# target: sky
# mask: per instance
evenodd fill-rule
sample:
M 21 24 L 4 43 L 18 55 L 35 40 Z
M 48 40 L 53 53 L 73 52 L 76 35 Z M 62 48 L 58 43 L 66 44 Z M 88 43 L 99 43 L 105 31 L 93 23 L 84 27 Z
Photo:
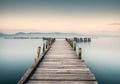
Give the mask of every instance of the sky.
M 95 32 L 120 32 L 120 0 L 0 0 L 0 32 L 14 33 L 17 32 L 69 32 L 84 33 Z

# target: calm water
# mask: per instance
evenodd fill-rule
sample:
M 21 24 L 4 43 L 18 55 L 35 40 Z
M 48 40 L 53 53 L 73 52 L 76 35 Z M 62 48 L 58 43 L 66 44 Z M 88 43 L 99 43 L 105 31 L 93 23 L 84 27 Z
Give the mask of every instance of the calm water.
M 95 39 L 92 39 L 92 42 L 90 43 L 78 43 L 77 46 L 82 48 L 82 59 L 84 59 L 86 63 L 91 70 L 95 75 L 97 80 L 98 80 L 99 84 L 120 84 L 120 46 L 120 38 L 99 38 Z M 16 84 L 21 77 L 32 64 L 33 64 L 35 56 L 36 56 L 37 48 L 38 46 L 42 46 L 43 42 L 43 40 L 41 39 L 0 39 L 0 84 Z
M 85 61 L 85 62 L 91 70 L 95 75 L 97 80 L 98 80 L 99 84 L 120 84 L 120 38 L 99 38 L 97 39 L 92 39 L 92 42 L 90 43 L 79 43 L 78 46 L 82 48 L 82 56 Z
M 42 44 L 43 40 L 39 39 L 0 39 L 0 84 L 16 84 L 17 82 L 30 66 L 33 64 L 35 56 L 36 56 L 37 48 L 38 46 L 42 46 Z

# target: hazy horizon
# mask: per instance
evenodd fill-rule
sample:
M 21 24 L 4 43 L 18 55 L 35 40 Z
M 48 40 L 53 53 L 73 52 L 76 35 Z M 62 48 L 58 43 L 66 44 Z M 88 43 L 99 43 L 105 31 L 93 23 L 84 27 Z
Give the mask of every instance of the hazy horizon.
M 107 32 L 112 33 L 110 32 L 119 33 L 120 31 L 120 9 L 119 11 L 120 5 L 120 0 L 76 0 L 18 0 L 0 0 L 0 32 L 12 33 L 21 32 L 64 32 L 85 33 Z

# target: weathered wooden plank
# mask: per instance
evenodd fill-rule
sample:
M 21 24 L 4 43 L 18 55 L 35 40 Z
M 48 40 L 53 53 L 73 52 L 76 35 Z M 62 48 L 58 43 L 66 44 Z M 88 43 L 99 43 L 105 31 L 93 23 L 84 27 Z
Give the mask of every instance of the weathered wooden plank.
M 45 59 L 44 62 L 62 62 L 60 61 L 72 62 L 85 63 L 81 60 L 71 59 Z
M 67 69 L 74 69 L 72 68 L 77 69 L 79 68 L 76 67 L 41 67 L 37 69 L 64 69 L 62 68 Z M 81 67 L 78 69 L 86 69 L 86 67 Z
M 34 74 L 30 79 L 44 80 L 52 80 L 56 81 L 54 80 L 68 81 L 91 81 L 89 80 L 94 81 L 96 80 L 94 76 L 92 75 L 90 75 L 86 74 L 88 75 L 84 74 L 80 74 L 76 75 L 78 74 L 73 75 L 69 74 L 70 75 L 64 74 L 50 74 L 52 75 L 48 74 L 44 75 L 46 74 Z
M 71 55 L 67 54 L 62 54 L 64 55 L 60 54 L 56 55 L 58 54 L 52 54 L 48 56 L 46 54 L 46 58 L 50 58 L 51 56 L 51 59 L 55 59 L 56 58 L 57 60 L 58 57 L 62 57 L 62 59 L 65 57 L 69 59 L 72 58 L 77 58 L 77 56 L 75 55 L 69 54 Z M 52 58 L 53 57 L 55 58 Z
M 77 62 L 81 62 L 85 63 L 84 60 L 78 60 L 77 58 L 75 59 L 70 59 L 72 58 L 64 59 L 54 58 L 50 58 L 44 57 L 47 58 L 43 60 L 46 62 L 47 61 L 51 62 L 64 61 L 69 61 L 67 62 L 72 61 Z
M 64 72 L 86 72 L 90 71 L 88 68 L 84 69 L 43 69 L 37 68 L 36 72 L 37 71 L 48 71 L 61 72 L 59 71 Z
M 84 62 L 82 60 L 76 59 L 78 60 L 74 59 L 44 59 L 44 61 L 60 61 L 58 60 L 63 61 L 73 61 Z
M 46 59 L 51 59 L 49 58 L 55 59 L 53 58 L 60 59 L 64 59 L 62 58 L 67 59 L 78 59 L 75 57 L 71 57 L 59 56 L 53 57 L 55 56 L 48 56 L 50 57 L 46 57 Z
M 83 63 L 71 62 L 44 62 L 41 64 L 50 65 L 86 65 Z
M 38 72 L 36 72 L 32 75 L 37 76 L 44 76 L 42 75 L 46 76 L 50 75 L 61 76 L 79 76 L 77 77 L 82 76 L 95 76 L 93 74 L 89 72 L 90 73 L 84 73 L 74 74 L 64 73 L 66 74 L 56 73 L 52 74 L 54 73 L 45 74 L 41 74 Z
M 56 54 L 60 55 L 61 54 L 66 55 L 70 56 L 68 55 L 73 55 L 74 56 L 75 55 L 76 57 L 76 54 L 71 52 L 66 53 L 68 52 L 65 53 L 63 52 L 64 53 L 60 52 L 48 52 L 48 54 L 53 55 L 58 55 Z
M 41 73 L 45 74 L 43 73 L 47 74 L 51 73 L 52 74 L 83 74 L 92 73 L 88 70 L 89 71 L 85 70 L 65 70 L 67 69 L 63 70 L 57 70 L 53 69 L 55 70 L 44 69 L 42 70 L 36 70 L 35 73 Z
M 74 54 L 55 54 L 53 53 L 49 54 L 49 53 L 45 56 L 47 57 L 54 56 L 56 59 L 56 56 L 62 56 L 71 57 L 75 57 L 73 56 L 78 57 Z M 51 57 L 51 59 L 52 59 L 52 58 Z M 64 59 L 64 58 L 63 57 L 63 59 Z M 68 57 L 68 59 L 69 59 L 69 58 Z
M 63 50 L 61 52 L 67 51 L 71 51 L 74 52 L 73 49 L 66 46 L 64 47 L 60 48 L 62 47 L 52 47 L 50 51 L 58 51 Z M 61 49 L 65 48 L 64 49 L 64 50 Z M 67 48 L 66 49 L 66 47 L 67 47 Z M 56 48 L 56 49 L 55 50 L 55 48 Z
M 68 63 L 75 63 L 82 64 L 86 64 L 84 62 L 80 61 L 71 61 L 73 60 L 66 61 L 61 59 L 57 61 L 49 61 L 51 60 L 47 61 L 43 61 L 45 62 L 49 62 L 48 63 L 52 62 L 57 63 L 57 62 Z
M 95 78 L 93 74 L 89 73 L 85 73 L 75 74 L 63 73 L 65 74 L 59 74 L 53 73 L 55 74 L 49 73 L 50 74 L 46 73 L 48 74 L 35 73 L 34 73 L 32 77 L 34 78 L 38 77 L 36 78 L 42 77 L 52 77 L 53 80 L 55 78 L 56 80 L 56 77 L 61 78 L 62 77 L 63 78 L 67 77 L 66 79 L 66 81 L 68 77 L 69 78 L 72 77 L 70 78 L 74 77 L 78 78 L 89 77 L 90 81 L 91 80 L 95 80 Z M 78 79 L 81 80 L 83 79 Z M 52 78 L 48 78 L 50 79 Z M 31 79 L 32 79 L 32 78 L 31 77 Z M 68 80 L 69 80 L 69 79 L 68 78 Z M 75 78 L 75 80 L 76 80 L 76 79 Z M 87 78 L 87 80 L 88 80 L 88 79 Z M 94 78 L 94 79 L 93 79 L 93 78 Z
M 69 57 L 77 58 L 77 56 L 73 54 L 74 55 L 70 54 L 50 54 L 49 56 L 47 55 L 45 56 L 49 58 L 49 57 L 53 57 L 57 59 L 57 57 L 64 57 L 62 58 L 67 57 L 69 60 Z M 51 58 L 51 59 L 52 59 L 53 58 Z
M 42 81 L 34 80 L 30 80 L 26 83 L 29 84 L 99 84 L 95 81 Z
M 58 51 L 62 53 L 69 53 L 67 52 L 71 53 L 76 53 L 72 50 L 66 50 L 66 49 L 65 47 L 63 51 L 62 49 L 56 50 L 51 50 L 48 52 L 57 52 Z M 72 52 L 70 52 L 70 51 L 71 51 Z
M 70 69 L 77 68 L 87 68 L 87 66 L 85 65 L 58 65 L 60 66 L 52 65 L 42 65 L 39 67 L 37 68 L 47 68 L 45 67 L 50 68 L 64 68 L 62 69 L 68 68 L 72 68 Z
M 51 59 L 49 58 L 54 59 L 64 59 L 62 58 L 67 59 L 77 59 L 77 56 L 71 57 L 73 56 L 67 55 L 51 55 L 48 57 L 45 58 L 47 59 Z

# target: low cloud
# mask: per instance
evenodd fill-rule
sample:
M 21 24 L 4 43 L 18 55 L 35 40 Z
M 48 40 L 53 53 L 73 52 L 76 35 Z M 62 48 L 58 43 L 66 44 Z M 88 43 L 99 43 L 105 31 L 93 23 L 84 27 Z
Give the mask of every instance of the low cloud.
M 120 23 L 110 23 L 112 24 L 108 24 L 111 25 L 120 25 Z

